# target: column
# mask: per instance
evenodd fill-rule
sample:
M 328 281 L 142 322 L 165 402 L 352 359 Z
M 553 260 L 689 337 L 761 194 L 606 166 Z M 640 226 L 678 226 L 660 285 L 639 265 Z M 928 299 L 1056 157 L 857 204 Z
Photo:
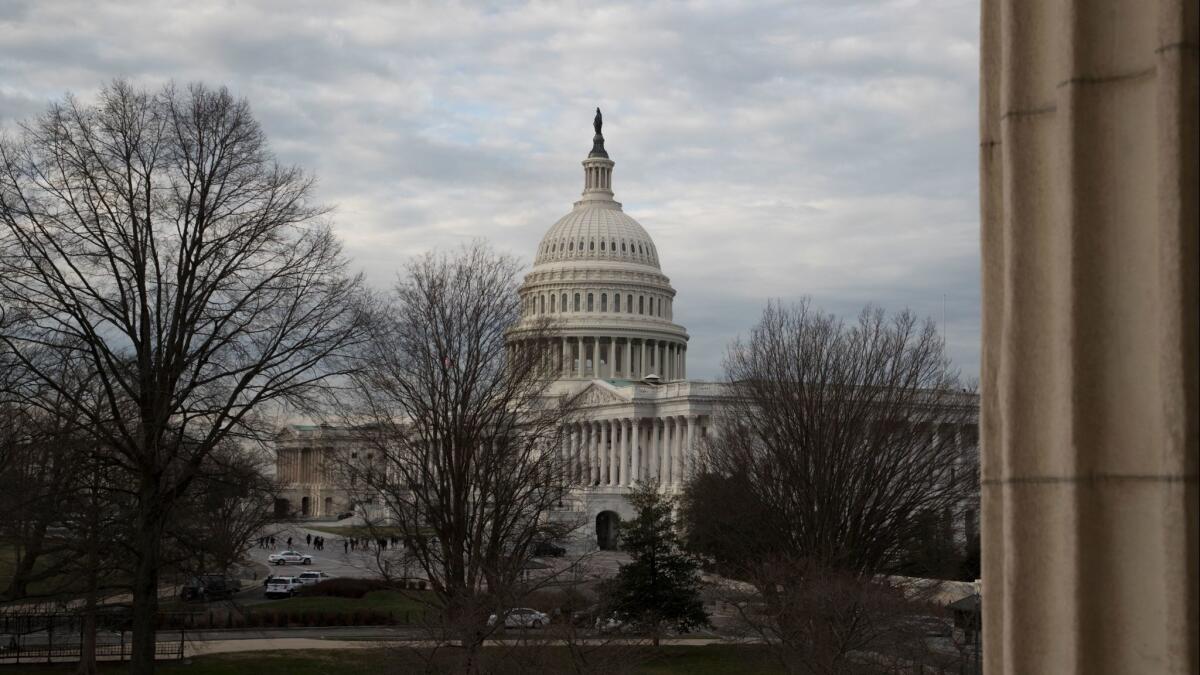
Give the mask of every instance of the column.
M 632 340 L 631 338 L 626 338 L 625 343 L 625 359 L 624 361 L 625 379 L 635 379 L 633 375 L 633 366 L 632 361 L 633 357 Z
M 647 451 L 646 456 L 646 478 L 649 480 L 655 480 L 659 478 L 659 418 L 651 417 L 649 427 L 650 436 L 646 446 Z
M 583 485 L 583 423 L 579 422 L 575 424 L 575 443 L 571 453 L 574 457 L 571 468 L 571 476 L 574 476 L 576 485 Z
M 616 337 L 609 338 L 608 357 L 608 375 L 609 379 L 616 379 Z
M 620 442 L 619 460 L 617 478 L 617 484 L 623 487 L 628 485 L 630 453 L 630 425 L 628 419 L 621 419 L 619 422 L 621 431 Z
M 608 457 L 608 444 L 611 439 L 611 430 L 607 421 L 602 420 L 598 422 L 598 441 L 597 445 L 598 455 L 598 473 L 600 485 L 607 485 L 607 474 L 609 466 Z
M 567 364 L 569 352 L 569 345 L 567 337 L 560 338 L 561 345 L 560 350 L 561 350 L 561 354 L 559 371 L 561 376 L 565 377 L 569 376 Z
M 630 427 L 631 450 L 629 484 L 631 485 L 641 480 L 641 458 L 642 450 L 641 419 L 636 417 L 632 417 Z
M 687 379 L 686 368 L 686 357 L 687 347 L 688 346 L 684 345 L 681 350 L 680 363 L 680 379 Z
M 981 443 L 984 669 L 989 675 L 1029 673 L 1200 673 L 1200 328 L 1200 233 L 1200 118 L 1197 113 L 1200 52 L 1197 1 L 1112 0 L 1104 4 L 983 1 L 981 16 L 980 138 L 982 274 Z
M 668 343 L 667 349 L 668 351 L 668 379 L 673 381 L 675 379 L 675 347 L 674 343 Z
M 643 379 L 647 373 L 647 363 L 646 359 L 647 347 L 647 340 L 643 338 L 640 342 L 640 348 L 639 350 L 640 354 L 636 379 Z
M 671 481 L 672 485 L 682 485 L 681 472 L 682 463 L 681 459 L 683 444 L 683 418 L 680 416 L 673 416 L 673 433 L 671 459 Z
M 683 475 L 685 480 L 690 479 L 695 472 L 697 459 L 696 436 L 696 428 L 698 416 L 694 415 L 689 415 L 687 419 L 686 442 L 683 457 Z

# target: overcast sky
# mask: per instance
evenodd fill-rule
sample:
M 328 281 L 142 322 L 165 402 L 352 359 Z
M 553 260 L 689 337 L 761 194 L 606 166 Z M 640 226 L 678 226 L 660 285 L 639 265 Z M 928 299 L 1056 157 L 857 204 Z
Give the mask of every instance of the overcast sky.
M 725 344 L 752 325 L 767 299 L 811 296 L 819 306 L 851 318 L 869 301 L 893 310 L 907 307 L 941 321 L 944 305 L 951 355 L 968 379 L 978 377 L 979 297 L 977 170 L 978 0 L 882 1 L 489 3 L 486 9 L 457 4 L 338 1 L 101 3 L 52 0 L 0 0 L 0 126 L 10 127 L 70 91 L 85 98 L 116 76 L 154 87 L 170 79 L 224 85 L 249 100 L 282 161 L 301 165 L 319 178 L 318 197 L 335 207 L 335 225 L 355 262 L 377 286 L 388 285 L 405 257 L 483 236 L 530 262 L 542 234 L 569 209 L 583 187 L 580 163 L 591 146 L 593 108 L 602 107 L 616 198 L 652 235 L 677 294 L 675 317 L 690 331 L 689 377 L 717 378 Z

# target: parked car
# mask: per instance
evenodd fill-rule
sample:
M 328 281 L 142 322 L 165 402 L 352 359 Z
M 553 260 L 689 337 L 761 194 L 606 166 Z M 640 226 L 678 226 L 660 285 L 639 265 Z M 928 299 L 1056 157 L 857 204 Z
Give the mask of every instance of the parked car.
M 631 621 L 627 622 L 620 619 L 614 615 L 608 615 L 596 618 L 594 626 L 597 631 L 603 633 L 619 633 L 634 634 L 642 632 L 642 628 L 640 624 Z
M 241 589 L 240 581 L 236 577 L 220 574 L 201 574 L 191 578 L 181 587 L 179 595 L 183 601 L 205 601 L 229 598 Z
M 310 585 L 319 583 L 327 580 L 331 578 L 331 576 L 321 571 L 311 570 L 313 571 L 306 571 L 297 576 L 296 579 L 303 585 Z
M 295 577 L 274 577 L 268 583 L 265 590 L 265 597 L 270 598 L 283 598 L 290 597 L 296 593 L 302 585 Z
M 537 610 L 529 608 L 515 608 L 504 611 L 503 627 L 507 628 L 540 628 L 549 624 L 549 616 Z M 498 621 L 497 615 L 493 614 L 488 619 L 488 626 L 495 626 Z
M 343 520 L 354 517 L 354 511 L 348 511 L 337 514 L 336 519 L 339 520 Z
M 534 557 L 560 557 L 566 554 L 566 549 L 549 541 L 541 541 L 535 545 L 533 553 Z
M 276 565 L 295 564 L 299 564 L 308 565 L 312 563 L 312 559 L 311 555 L 303 554 L 293 550 L 288 550 L 268 555 L 268 562 Z

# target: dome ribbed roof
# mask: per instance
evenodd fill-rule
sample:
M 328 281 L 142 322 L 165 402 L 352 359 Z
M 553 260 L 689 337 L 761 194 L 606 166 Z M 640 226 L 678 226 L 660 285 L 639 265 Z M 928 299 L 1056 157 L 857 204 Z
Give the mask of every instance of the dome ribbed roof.
M 641 264 L 660 270 L 656 248 L 648 233 L 636 220 L 625 214 L 615 202 L 584 202 L 556 222 L 543 237 L 534 264 L 570 261 L 608 261 Z

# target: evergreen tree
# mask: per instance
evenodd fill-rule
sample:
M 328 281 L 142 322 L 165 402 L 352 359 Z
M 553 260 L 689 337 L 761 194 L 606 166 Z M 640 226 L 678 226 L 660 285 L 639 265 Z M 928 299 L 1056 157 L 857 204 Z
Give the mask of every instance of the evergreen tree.
M 614 616 L 624 622 L 638 624 L 651 630 L 655 646 L 664 627 L 683 632 L 710 625 L 700 595 L 699 563 L 682 551 L 672 515 L 674 499 L 659 492 L 657 484 L 640 483 L 629 499 L 637 511 L 636 519 L 621 528 L 622 548 L 632 556 L 632 562 L 621 566 L 617 575 L 608 585 L 607 591 Z

